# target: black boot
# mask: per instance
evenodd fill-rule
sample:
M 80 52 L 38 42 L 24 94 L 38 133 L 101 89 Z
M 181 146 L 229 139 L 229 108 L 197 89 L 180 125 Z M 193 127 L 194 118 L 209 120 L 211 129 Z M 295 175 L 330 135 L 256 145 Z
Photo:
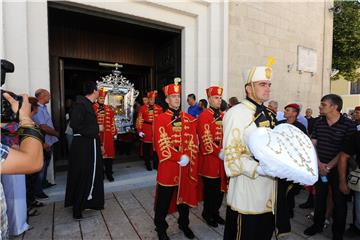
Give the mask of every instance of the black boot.
M 218 224 L 214 218 L 207 217 L 206 214 L 205 215 L 203 211 L 202 216 L 203 218 L 208 225 L 212 227 L 218 227 Z
M 105 173 L 107 178 L 109 182 L 113 182 L 114 180 L 113 176 L 112 175 L 113 171 L 112 173 L 112 163 L 113 159 L 107 158 L 105 160 L 104 158 Z
M 223 225 L 225 224 L 225 220 L 219 215 L 216 215 L 214 218 L 214 219 L 218 224 Z
M 166 231 L 162 231 L 164 232 L 158 232 L 158 239 L 161 240 L 169 240 L 170 239 L 167 234 Z
M 145 164 L 146 168 L 148 171 L 152 171 L 152 168 L 150 162 L 150 158 L 149 160 L 146 156 L 145 160 Z
M 305 228 L 304 234 L 308 236 L 312 236 L 318 233 L 321 233 L 323 230 L 315 225 L 313 225 L 311 226 L 306 229 Z
M 81 220 L 83 217 L 80 209 L 79 209 L 75 207 L 73 207 L 73 218 L 76 220 Z
M 184 235 L 189 239 L 193 239 L 195 236 L 192 230 L 187 226 L 185 226 L 179 225 L 179 228 L 182 232 L 183 230 Z
M 157 170 L 158 168 L 158 157 L 156 152 L 154 150 L 153 155 L 153 159 L 152 157 L 153 161 L 153 169 Z
M 107 174 L 107 178 L 109 182 L 113 182 L 114 181 L 114 177 L 113 176 L 109 174 L 108 176 Z

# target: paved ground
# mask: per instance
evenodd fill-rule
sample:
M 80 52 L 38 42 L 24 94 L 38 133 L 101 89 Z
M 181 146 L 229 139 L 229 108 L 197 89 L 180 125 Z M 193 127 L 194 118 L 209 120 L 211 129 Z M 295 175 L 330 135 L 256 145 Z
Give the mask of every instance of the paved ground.
M 144 170 L 143 164 L 139 162 L 134 163 L 120 164 L 115 166 L 115 182 L 110 183 L 105 180 L 106 198 L 105 210 L 101 211 L 84 211 L 84 220 L 78 221 L 73 220 L 71 209 L 63 207 L 64 190 L 66 176 L 63 174 L 57 175 L 57 186 L 47 191 L 50 198 L 45 202 L 46 206 L 38 210 L 42 213 L 39 216 L 31 217 L 29 222 L 34 228 L 16 239 L 88 239 L 156 239 L 156 232 L 154 231 L 153 218 L 154 214 L 153 210 L 155 174 L 155 171 L 149 172 Z M 198 239 L 210 240 L 215 239 L 222 239 L 224 227 L 222 226 L 215 228 L 210 227 L 204 223 L 201 217 L 202 205 L 192 209 L 190 215 L 190 225 Z M 311 220 L 306 219 L 306 215 L 311 211 L 297 208 L 295 211 L 295 216 L 292 222 L 293 232 L 284 239 L 307 239 L 314 240 L 331 239 L 331 233 L 330 228 L 325 229 L 324 234 L 319 234 L 309 238 L 302 234 L 303 230 L 311 224 Z M 171 239 L 185 239 L 182 233 L 177 226 L 177 214 L 167 216 L 167 220 L 169 224 L 168 234 Z M 305 193 L 302 193 L 296 198 L 297 204 L 303 202 L 305 198 Z M 222 205 L 221 214 L 225 218 L 225 204 Z M 358 239 L 356 237 L 344 239 Z M 350 215 L 348 219 L 352 219 Z

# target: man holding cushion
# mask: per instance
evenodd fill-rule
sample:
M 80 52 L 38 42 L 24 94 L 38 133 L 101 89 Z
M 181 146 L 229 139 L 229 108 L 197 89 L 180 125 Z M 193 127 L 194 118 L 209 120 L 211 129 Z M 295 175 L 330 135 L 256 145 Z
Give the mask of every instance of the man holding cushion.
M 154 119 L 154 144 L 159 160 L 157 179 L 157 187 L 155 203 L 155 214 L 154 221 L 159 239 L 169 239 L 166 233 L 168 225 L 165 219 L 167 214 L 177 211 L 179 212 L 179 229 L 182 230 L 187 238 L 191 239 L 195 237 L 193 232 L 189 227 L 189 207 L 195 207 L 198 202 L 198 151 L 198 142 L 196 132 L 196 119 L 190 115 L 181 111 L 180 106 L 181 101 L 180 94 L 181 92 L 180 79 L 175 77 L 174 84 L 166 85 L 163 89 L 166 98 L 165 100 L 169 107 L 166 111 Z
M 269 58 L 266 66 L 254 67 L 248 71 L 245 77 L 245 81 L 246 99 L 242 100 L 241 103 L 231 108 L 225 115 L 223 123 L 224 133 L 223 148 L 224 146 L 224 162 L 226 174 L 230 178 L 228 190 L 226 219 L 224 237 L 225 240 L 234 239 L 250 240 L 259 239 L 264 240 L 271 239 L 275 226 L 275 219 L 274 215 L 275 211 L 276 195 L 276 179 L 266 176 L 258 161 L 254 158 L 245 141 L 246 137 L 258 127 L 274 128 L 276 121 L 270 111 L 262 104 L 270 98 L 270 93 L 272 70 L 271 65 L 275 63 L 274 58 Z

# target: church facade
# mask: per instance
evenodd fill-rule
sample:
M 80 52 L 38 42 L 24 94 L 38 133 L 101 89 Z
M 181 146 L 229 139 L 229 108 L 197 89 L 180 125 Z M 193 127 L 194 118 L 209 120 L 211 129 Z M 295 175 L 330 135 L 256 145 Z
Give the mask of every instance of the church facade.
M 161 31 L 174 32 L 178 38 L 175 70 L 167 76 L 177 75 L 182 78 L 182 94 L 195 93 L 199 99 L 206 97 L 205 90 L 209 85 L 219 85 L 223 87 L 225 100 L 233 96 L 244 97 L 244 80 L 241 73 L 253 65 L 264 65 L 268 56 L 273 56 L 277 62 L 273 67 L 272 99 L 278 101 L 280 109 L 289 102 L 298 102 L 304 107 L 313 107 L 315 116 L 321 96 L 330 92 L 330 81 L 332 50 L 332 26 L 333 20 L 332 1 L 316 2 L 215 2 L 202 0 L 190 2 L 150 1 L 105 1 L 90 2 L 78 1 L 50 2 L 45 1 L 31 2 L 0 2 L 2 27 L 1 56 L 15 63 L 15 73 L 7 75 L 6 89 L 19 93 L 28 93 L 32 96 L 37 88 L 51 89 L 53 97 L 52 102 L 53 113 L 64 107 L 65 98 L 61 88 L 61 59 L 75 58 L 70 53 L 66 56 L 52 48 L 53 41 L 60 41 L 53 38 L 54 27 L 51 23 L 50 14 L 55 11 L 72 12 L 115 21 L 122 21 L 145 28 L 152 28 Z M 162 64 L 156 62 L 156 47 L 154 53 L 149 57 L 147 74 L 152 82 L 147 88 L 162 88 L 156 79 L 160 76 L 156 72 Z M 92 61 L 104 61 L 138 65 L 130 60 L 121 60 L 122 53 L 111 58 L 102 58 L 90 53 Z M 147 38 L 158 40 L 158 34 L 149 32 L 145 37 L 141 36 L 144 45 Z M 188 107 L 184 96 L 182 104 L 183 108 Z M 92 46 L 84 49 L 84 51 L 92 52 Z M 85 56 L 81 60 L 87 60 Z

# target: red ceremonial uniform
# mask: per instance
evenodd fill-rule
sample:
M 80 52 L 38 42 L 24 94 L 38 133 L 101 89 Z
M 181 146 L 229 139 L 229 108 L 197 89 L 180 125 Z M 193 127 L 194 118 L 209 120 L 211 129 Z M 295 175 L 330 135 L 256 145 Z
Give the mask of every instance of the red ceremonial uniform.
M 93 103 L 93 108 L 96 114 L 98 124 L 104 126 L 103 131 L 100 131 L 100 142 L 103 147 L 104 147 L 104 151 L 103 158 L 115 158 L 114 136 L 118 135 L 117 134 L 117 130 L 115 124 L 115 117 L 114 119 L 115 114 L 111 106 L 105 105 L 100 105 L 99 103 L 95 103 L 94 105 Z
M 140 107 L 138 115 L 136 122 L 136 128 L 138 132 L 142 132 L 145 134 L 143 138 L 140 140 L 146 143 L 152 143 L 153 141 L 153 125 L 154 118 L 158 116 L 163 112 L 161 107 L 159 105 L 155 104 L 153 106 L 149 105 L 144 105 Z
M 227 179 L 224 168 L 224 162 L 219 158 L 219 154 L 222 148 L 223 132 L 222 120 L 224 115 L 222 112 L 216 117 L 214 110 L 210 108 L 208 108 L 201 113 L 198 118 L 198 122 L 197 129 L 198 132 L 200 145 L 199 150 L 200 151 L 199 158 L 199 175 L 209 178 L 221 178 L 221 191 L 226 192 L 227 186 Z
M 154 123 L 154 141 L 155 149 L 158 154 L 159 162 L 157 180 L 158 184 L 165 186 L 178 186 L 178 191 L 176 204 L 184 203 L 192 207 L 196 206 L 198 202 L 198 142 L 196 134 L 196 119 L 184 112 L 180 112 L 180 121 L 172 124 L 173 113 L 170 109 L 157 117 Z M 189 158 L 190 162 L 187 166 L 181 167 L 178 162 L 183 154 L 186 154 Z

